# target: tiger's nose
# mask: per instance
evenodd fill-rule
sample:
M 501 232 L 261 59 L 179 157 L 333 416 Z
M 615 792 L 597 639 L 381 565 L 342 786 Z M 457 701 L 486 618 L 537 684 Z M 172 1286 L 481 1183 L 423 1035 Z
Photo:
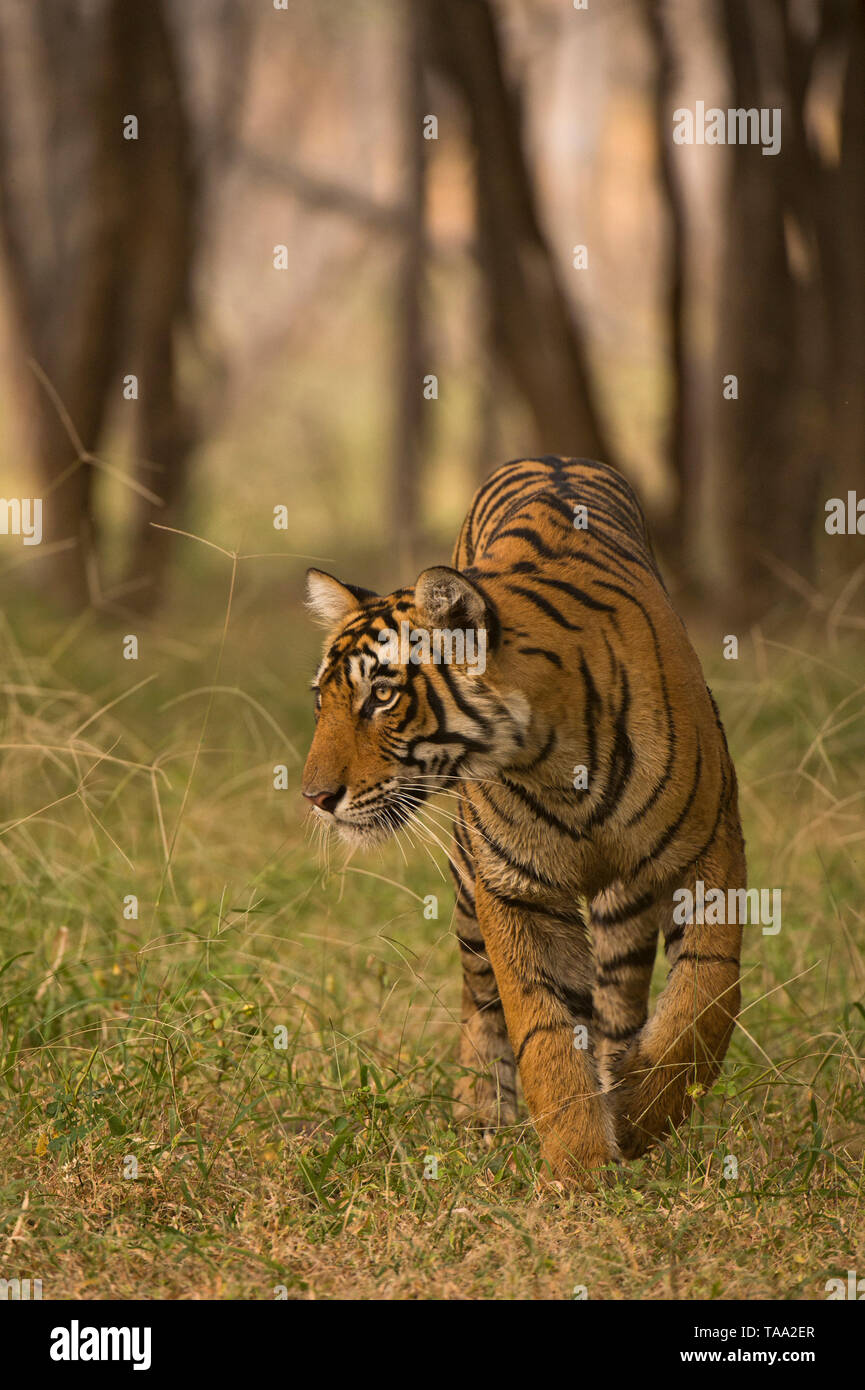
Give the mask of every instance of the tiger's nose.
M 337 804 L 345 791 L 345 785 L 333 790 L 303 791 L 303 795 L 315 806 L 329 813 L 333 813 Z

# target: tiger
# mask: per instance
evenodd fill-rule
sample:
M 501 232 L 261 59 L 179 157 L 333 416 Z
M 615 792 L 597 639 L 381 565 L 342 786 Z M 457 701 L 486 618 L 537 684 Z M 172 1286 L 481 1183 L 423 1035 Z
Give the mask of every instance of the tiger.
M 745 889 L 746 867 L 736 776 L 715 699 L 659 571 L 638 497 L 620 470 L 593 460 L 545 456 L 504 463 L 476 491 L 449 565 L 426 567 L 413 585 L 382 597 L 314 568 L 307 573 L 307 605 L 328 633 L 314 681 L 315 728 L 300 787 L 313 812 L 350 844 L 371 846 L 433 814 L 423 803 L 442 792 L 454 827 L 449 856 L 456 892 L 454 925 L 463 969 L 457 1115 L 486 1133 L 518 1123 L 517 1077 L 540 1144 L 541 1170 L 551 1181 L 579 1184 L 640 1155 L 682 1123 L 717 1077 L 740 1007 L 741 926 L 735 921 L 709 925 L 692 904 L 713 890 Z M 669 971 L 650 1014 L 650 988 L 660 935 Z M 429 655 L 436 634 L 465 639 L 440 648 L 438 662 Z M 397 632 L 411 637 L 410 651 L 393 640 Z

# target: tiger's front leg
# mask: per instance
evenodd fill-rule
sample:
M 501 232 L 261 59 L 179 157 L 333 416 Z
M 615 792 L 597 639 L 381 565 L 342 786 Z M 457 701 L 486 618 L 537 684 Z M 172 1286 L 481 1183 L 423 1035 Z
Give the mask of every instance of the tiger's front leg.
M 465 1070 L 456 1087 L 456 1115 L 459 1120 L 486 1131 L 517 1122 L 516 1069 L 496 980 L 474 910 L 473 879 L 464 870 L 464 882 L 458 889 L 455 928 L 460 951 L 463 979 L 459 1062 Z
M 531 1118 L 541 1138 L 543 1157 L 557 1180 L 584 1181 L 588 1172 L 618 1156 L 612 1113 L 601 1086 L 592 1043 L 592 1011 L 593 963 L 586 925 L 574 915 L 566 921 L 554 918 L 528 904 L 493 893 L 479 880 L 476 886 L 476 910 L 486 949 L 494 970 L 510 1039 Z

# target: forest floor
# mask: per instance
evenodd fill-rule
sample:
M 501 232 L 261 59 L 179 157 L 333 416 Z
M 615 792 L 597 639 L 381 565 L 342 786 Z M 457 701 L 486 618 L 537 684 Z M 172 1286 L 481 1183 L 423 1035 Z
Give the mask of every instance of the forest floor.
M 701 633 L 698 644 L 738 765 L 751 885 L 783 892 L 782 930 L 745 929 L 742 1015 L 720 1079 L 679 1132 L 595 1193 L 567 1197 L 538 1183 L 538 1140 L 525 1118 L 487 1149 L 452 1120 L 460 984 L 449 877 L 439 848 L 393 844 L 368 856 L 321 855 L 296 790 L 313 717 L 309 691 L 319 638 L 301 617 L 295 589 L 263 599 L 239 571 L 227 624 L 228 560 L 214 612 L 177 603 L 155 628 L 87 619 L 68 628 L 35 611 L 1 629 L 3 794 L 0 828 L 0 1278 L 42 1278 L 44 1298 L 729 1299 L 823 1299 L 827 1280 L 865 1267 L 865 815 L 865 654 L 816 626 L 782 642 L 743 635 L 738 661 L 722 660 L 722 631 Z M 138 660 L 123 659 L 123 637 L 139 635 Z M 286 764 L 287 790 L 274 789 L 275 765 Z M 427 895 L 438 898 L 438 918 L 424 916 Z

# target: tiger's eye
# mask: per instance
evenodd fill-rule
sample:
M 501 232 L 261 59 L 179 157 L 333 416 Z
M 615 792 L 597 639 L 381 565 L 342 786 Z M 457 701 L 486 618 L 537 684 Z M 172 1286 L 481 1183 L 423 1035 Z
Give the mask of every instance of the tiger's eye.
M 392 689 L 390 687 L 382 686 L 376 686 L 374 692 L 375 698 L 381 702 L 389 701 L 393 693 Z

